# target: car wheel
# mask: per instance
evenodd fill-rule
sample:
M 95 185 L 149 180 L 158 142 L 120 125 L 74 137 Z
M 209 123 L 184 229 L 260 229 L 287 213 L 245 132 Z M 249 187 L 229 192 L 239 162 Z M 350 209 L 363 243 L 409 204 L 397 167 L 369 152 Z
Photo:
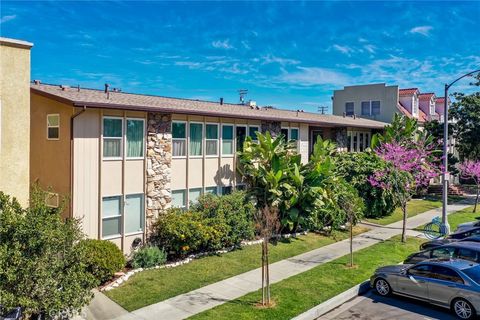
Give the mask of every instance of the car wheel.
M 374 286 L 377 293 L 382 296 L 387 296 L 391 294 L 391 288 L 389 284 L 386 280 L 382 278 L 379 278 L 375 280 Z
M 454 300 L 452 304 L 452 310 L 458 318 L 468 320 L 477 318 L 476 317 L 476 312 L 474 308 L 471 303 L 464 299 L 459 298 L 459 299 Z

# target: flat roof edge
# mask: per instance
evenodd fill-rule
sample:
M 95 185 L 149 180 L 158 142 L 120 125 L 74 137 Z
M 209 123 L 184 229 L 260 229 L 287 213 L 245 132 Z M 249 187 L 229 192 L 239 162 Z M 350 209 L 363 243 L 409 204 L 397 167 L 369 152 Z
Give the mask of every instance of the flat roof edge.
M 34 45 L 33 43 L 21 40 L 3 37 L 0 37 L 0 45 L 3 45 L 15 47 L 30 49 Z

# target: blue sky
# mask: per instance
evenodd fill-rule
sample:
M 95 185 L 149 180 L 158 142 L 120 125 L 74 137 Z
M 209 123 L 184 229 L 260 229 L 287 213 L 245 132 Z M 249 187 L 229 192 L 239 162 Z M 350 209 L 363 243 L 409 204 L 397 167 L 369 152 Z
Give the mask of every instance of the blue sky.
M 261 105 L 316 111 L 318 106 L 331 106 L 332 90 L 348 85 L 383 82 L 408 87 L 417 86 L 424 92 L 433 91 L 442 96 L 443 83 L 453 80 L 457 75 L 480 67 L 480 2 L 345 2 L 341 1 L 319 2 L 121 2 L 2 2 L 0 9 L 0 34 L 5 37 L 24 39 L 35 44 L 32 53 L 32 78 L 48 83 L 76 85 L 101 89 L 106 82 L 125 91 L 179 97 L 213 100 L 224 97 L 227 102 L 238 102 L 237 89 L 245 88 L 249 90 L 247 98 L 255 100 Z M 468 81 L 464 81 L 454 88 L 460 90 L 467 88 Z

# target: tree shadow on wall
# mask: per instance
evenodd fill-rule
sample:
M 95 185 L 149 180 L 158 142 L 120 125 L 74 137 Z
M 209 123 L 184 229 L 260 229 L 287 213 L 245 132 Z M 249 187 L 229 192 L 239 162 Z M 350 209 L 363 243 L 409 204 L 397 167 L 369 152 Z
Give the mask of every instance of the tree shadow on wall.
M 231 164 L 225 164 L 217 170 L 214 180 L 218 186 L 225 185 L 233 185 L 233 182 L 235 173 L 232 169 L 230 165 Z M 228 180 L 228 184 L 223 183 L 226 180 Z

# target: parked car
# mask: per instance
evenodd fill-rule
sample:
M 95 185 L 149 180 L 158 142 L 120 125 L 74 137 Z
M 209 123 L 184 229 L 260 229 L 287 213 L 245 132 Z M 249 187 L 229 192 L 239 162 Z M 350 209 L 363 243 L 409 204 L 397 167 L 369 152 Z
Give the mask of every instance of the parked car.
M 458 258 L 476 262 L 480 263 L 480 243 L 471 241 L 457 241 L 459 242 L 454 242 L 447 245 L 432 248 L 415 253 L 412 254 L 405 259 L 404 264 L 413 264 L 429 259 L 443 259 Z
M 426 261 L 413 265 L 395 265 L 378 268 L 372 276 L 370 280 L 370 285 L 380 296 L 386 296 L 392 293 L 417 299 L 436 305 L 450 309 L 455 315 L 461 319 L 474 319 L 480 316 L 480 264 L 474 262 L 461 259 L 435 259 Z
M 473 239 L 472 241 L 476 241 L 480 235 L 480 227 L 472 227 L 462 231 L 453 233 L 443 239 L 439 239 L 426 242 L 420 245 L 420 250 L 424 250 L 429 248 L 436 247 L 454 242 L 462 240 L 466 240 L 466 238 Z
M 480 227 L 480 217 L 476 217 L 477 221 L 470 222 L 464 223 L 458 225 L 456 231 L 455 229 L 455 233 L 458 232 L 460 232 L 467 229 L 474 227 Z

